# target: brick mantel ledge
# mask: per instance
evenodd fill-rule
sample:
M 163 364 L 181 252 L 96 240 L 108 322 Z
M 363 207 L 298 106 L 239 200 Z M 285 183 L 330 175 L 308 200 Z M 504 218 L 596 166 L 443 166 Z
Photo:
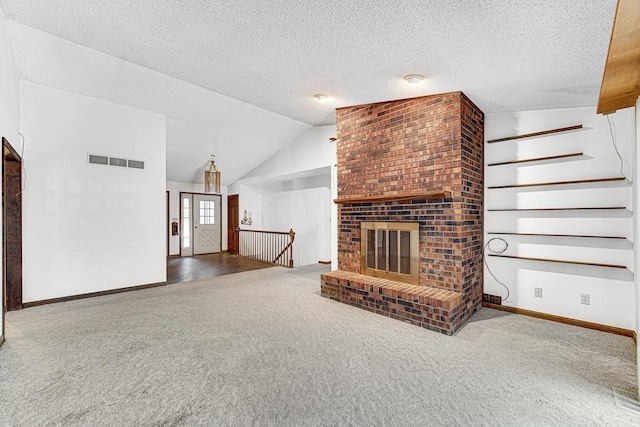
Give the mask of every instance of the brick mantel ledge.
M 365 196 L 341 197 L 333 200 L 335 204 L 352 204 L 372 202 L 380 202 L 396 200 L 412 200 L 450 198 L 452 197 L 452 192 L 447 190 L 437 190 L 437 191 L 405 193 L 396 193 L 374 196 Z
M 419 286 L 343 271 L 337 270 L 321 275 L 321 295 L 330 299 L 355 306 L 369 311 L 403 321 L 448 335 L 452 335 L 461 325 L 461 319 L 459 315 L 463 305 L 462 293 L 426 286 Z

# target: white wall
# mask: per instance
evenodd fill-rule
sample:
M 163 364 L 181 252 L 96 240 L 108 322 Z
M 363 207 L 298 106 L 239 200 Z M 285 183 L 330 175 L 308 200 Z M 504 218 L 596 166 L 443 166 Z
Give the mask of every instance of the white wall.
M 22 147 L 21 140 L 18 135 L 20 122 L 20 78 L 11 42 L 7 30 L 7 23 L 4 14 L 0 8 L 0 122 L 0 137 L 5 137 L 19 153 Z M 3 330 L 3 320 L 0 314 L 0 331 Z M 3 256 L 2 247 L 0 244 L 0 260 Z M 0 231 L 2 228 L 2 216 L 0 216 Z M 2 173 L 2 165 L 0 161 L 0 173 Z
M 335 137 L 335 126 L 321 126 L 313 128 L 295 140 L 287 147 L 245 175 L 229 187 L 229 194 L 239 194 L 240 216 L 246 210 L 252 214 L 253 223 L 251 227 L 240 225 L 241 228 L 275 231 L 288 231 L 291 227 L 296 233 L 296 240 L 294 244 L 294 261 L 297 266 L 332 260 L 332 249 L 335 245 L 337 209 L 332 209 L 332 172 L 336 159 L 335 142 L 330 142 L 328 138 Z
M 602 189 L 596 185 L 539 187 L 520 189 L 488 189 L 492 186 L 619 177 L 621 165 L 613 147 L 607 117 L 595 114 L 595 108 L 576 108 L 572 109 L 493 114 L 486 115 L 484 136 L 487 140 L 582 124 L 584 130 L 485 145 L 485 242 L 494 237 L 504 238 L 510 245 L 504 255 L 626 265 L 626 270 L 555 263 L 546 263 L 488 257 L 489 266 L 498 279 L 509 287 L 510 295 L 504 305 L 634 330 L 636 326 L 636 309 L 633 276 L 633 230 L 631 184 Z M 609 116 L 620 152 L 625 159 L 624 174 L 632 179 L 631 163 L 634 140 L 634 116 L 631 108 Z M 487 167 L 490 163 L 567 154 L 581 151 L 588 157 L 573 161 Z M 576 207 L 602 207 L 623 206 L 628 210 L 618 211 L 518 212 L 492 212 L 488 209 Z M 488 232 L 503 232 L 619 236 L 627 240 L 493 235 Z M 485 269 L 485 293 L 506 296 L 506 290 L 492 278 Z M 580 294 L 590 294 L 591 305 L 581 305 Z M 534 297 L 534 287 L 543 288 L 543 298 Z M 491 246 L 495 249 L 503 248 L 502 242 L 494 241 Z
M 0 92 L 3 96 L 0 96 L 0 135 L 6 138 L 19 153 L 21 149 L 21 140 L 18 134 L 19 130 L 20 112 L 20 77 L 11 41 L 8 34 L 7 27 L 7 22 L 1 8 L 0 10 Z
M 166 281 L 166 248 L 165 225 L 166 211 L 165 174 L 166 166 L 165 117 L 158 115 L 24 82 L 23 86 L 22 127 L 26 139 L 25 152 L 27 180 L 23 206 L 24 269 L 23 298 L 27 302 Z M 145 170 L 87 164 L 87 153 L 107 155 L 145 161 Z
M 235 188 L 237 188 L 236 192 L 228 194 L 239 194 L 239 228 L 244 229 L 263 230 L 262 217 L 262 194 L 261 190 L 250 186 L 241 184 Z M 247 213 L 247 223 L 242 224 L 245 210 Z M 269 230 L 272 231 L 286 231 L 284 230 Z M 251 220 L 249 226 L 248 221 L 249 217 Z
M 334 125 L 314 127 L 295 139 L 292 143 L 236 181 L 236 184 L 249 184 L 253 182 L 262 181 L 283 176 L 317 169 L 329 166 L 335 163 L 335 142 L 329 142 L 329 138 L 336 136 L 336 129 Z
M 640 96 L 637 101 L 635 110 L 636 116 L 635 120 L 636 124 L 636 140 L 634 154 L 635 176 L 638 176 L 637 171 L 640 170 Z M 634 181 L 634 242 L 640 242 L 640 223 L 638 215 L 638 205 L 640 205 L 640 195 L 638 183 Z M 636 337 L 640 335 L 640 281 L 637 274 L 635 276 L 636 302 Z M 636 338 L 637 354 L 638 386 L 638 397 L 640 400 L 640 362 L 640 343 Z M 636 267 L 635 271 L 639 273 L 638 265 L 640 265 L 640 251 L 638 245 L 634 245 L 634 258 Z
M 262 196 L 262 225 L 264 229 L 278 231 L 289 231 L 290 227 L 296 232 L 293 255 L 296 266 L 314 264 L 320 261 L 330 261 L 331 257 L 330 215 L 331 205 L 330 201 L 331 193 L 329 185 L 317 186 L 272 192 L 264 192 Z
M 169 224 L 167 224 L 168 232 L 171 233 L 170 226 L 171 222 L 175 220 L 176 222 L 180 223 L 181 210 L 180 205 L 180 192 L 202 192 L 204 186 L 194 183 L 185 183 L 181 182 L 167 181 L 166 186 L 166 190 L 170 192 L 169 209 Z M 180 255 L 180 236 L 173 236 L 169 233 L 169 255 Z

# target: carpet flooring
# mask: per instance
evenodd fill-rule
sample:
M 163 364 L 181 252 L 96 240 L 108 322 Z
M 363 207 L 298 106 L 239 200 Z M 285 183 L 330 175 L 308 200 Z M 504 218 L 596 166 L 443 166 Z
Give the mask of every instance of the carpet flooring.
M 323 298 L 319 294 L 319 275 L 324 265 L 291 269 L 269 268 L 151 289 L 35 307 L 7 314 L 6 342 L 0 349 L 0 425 L 191 426 L 640 426 L 640 413 L 615 406 L 611 387 L 636 392 L 635 343 L 629 338 L 483 308 L 461 331 L 449 337 Z

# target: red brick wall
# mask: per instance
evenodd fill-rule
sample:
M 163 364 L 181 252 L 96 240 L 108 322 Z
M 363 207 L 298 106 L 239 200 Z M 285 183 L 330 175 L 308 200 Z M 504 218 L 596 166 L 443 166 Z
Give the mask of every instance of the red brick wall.
M 360 221 L 395 221 L 416 222 L 420 223 L 420 284 L 463 293 L 464 306 L 458 315 L 463 322 L 480 307 L 482 294 L 483 128 L 484 115 L 462 92 L 445 94 L 337 109 L 338 199 L 394 195 L 441 190 L 451 191 L 451 198 L 424 200 L 399 200 L 339 205 L 338 218 L 338 269 L 344 271 L 360 273 Z
M 462 123 L 460 119 L 462 94 L 460 92 L 337 109 L 337 122 L 338 198 L 358 196 L 372 196 L 423 190 L 427 191 L 447 188 L 454 191 L 459 197 L 462 183 L 461 134 Z

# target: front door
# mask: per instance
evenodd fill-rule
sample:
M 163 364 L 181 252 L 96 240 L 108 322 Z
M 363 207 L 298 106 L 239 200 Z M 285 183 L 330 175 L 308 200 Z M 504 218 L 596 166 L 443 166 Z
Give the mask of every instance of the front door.
M 193 194 L 193 254 L 196 255 L 221 252 L 221 196 L 215 195 Z
M 228 195 L 228 220 L 227 218 L 228 227 L 227 234 L 228 232 L 228 252 L 231 254 L 237 254 L 239 249 L 239 234 L 236 230 L 239 226 L 239 195 Z

